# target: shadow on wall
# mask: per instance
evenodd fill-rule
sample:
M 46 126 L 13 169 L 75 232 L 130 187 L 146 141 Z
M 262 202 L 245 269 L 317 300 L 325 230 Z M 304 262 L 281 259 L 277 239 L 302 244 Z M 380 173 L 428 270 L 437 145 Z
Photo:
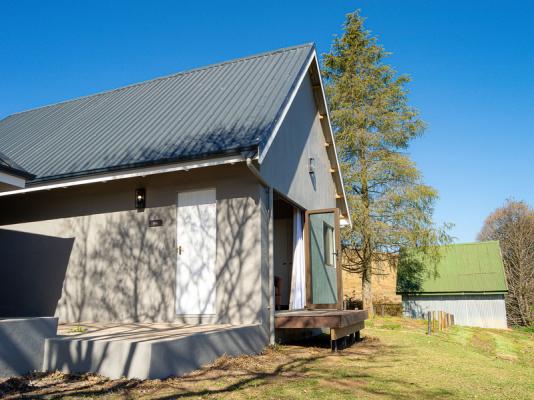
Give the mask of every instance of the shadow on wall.
M 61 299 L 58 305 L 57 314 L 62 322 L 95 321 L 164 321 L 172 319 L 174 296 L 173 287 L 175 274 L 174 237 L 174 208 L 162 208 L 138 212 L 134 211 L 72 218 L 64 221 L 63 234 L 71 235 L 76 238 L 70 263 L 66 276 Z M 152 217 L 163 220 L 163 226 L 149 227 L 148 219 Z
M 147 209 L 143 212 L 132 211 L 100 214 L 61 219 L 43 223 L 37 222 L 22 225 L 18 228 L 45 234 L 50 236 L 6 230 L 1 230 L 2 272 L 5 277 L 0 283 L 0 301 L 3 308 L 1 316 L 58 316 L 61 322 L 119 322 L 123 321 L 144 322 L 175 321 L 175 293 L 181 289 L 176 287 L 176 205 Z M 217 323 L 250 323 L 261 321 L 261 289 L 260 218 L 256 201 L 243 193 L 243 197 L 217 200 L 217 248 L 216 293 Z M 162 219 L 162 226 L 149 227 L 149 219 Z
M 71 235 L 76 238 L 57 313 L 61 322 L 97 321 L 102 322 L 112 321 L 155 322 L 180 320 L 175 313 L 175 297 L 186 289 L 176 286 L 176 206 L 171 206 L 136 212 L 116 213 L 73 218 L 64 221 L 61 236 Z M 212 322 L 227 323 L 257 322 L 261 319 L 259 230 L 256 204 L 250 197 L 218 200 L 217 211 L 217 265 L 215 282 L 217 319 Z M 162 219 L 163 226 L 149 227 L 149 221 L 153 218 Z M 211 233 L 202 231 L 201 225 L 202 238 Z M 192 322 L 190 318 L 180 322 Z M 206 257 L 199 252 L 198 257 Z
M 220 322 L 236 324 L 241 323 L 260 322 L 262 318 L 261 314 L 262 304 L 261 246 L 260 217 L 258 210 L 258 204 L 250 198 L 233 198 L 222 201 L 218 207 L 217 222 L 218 229 L 217 236 L 217 256 L 219 268 L 216 279 L 217 285 L 217 299 Z
M 75 238 L 61 238 L 36 234 L 0 229 L 1 278 L 0 283 L 0 318 L 19 317 L 30 317 L 53 316 L 60 296 Z

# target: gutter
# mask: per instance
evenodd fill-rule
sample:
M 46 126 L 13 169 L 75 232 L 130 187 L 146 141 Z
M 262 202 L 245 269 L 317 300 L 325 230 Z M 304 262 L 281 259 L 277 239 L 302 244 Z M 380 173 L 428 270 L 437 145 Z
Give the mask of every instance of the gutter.
M 251 157 L 247 157 L 246 160 L 246 165 L 247 167 L 251 172 L 258 180 L 264 187 L 269 188 L 270 186 L 261 175 L 259 171 L 255 165 L 253 163 Z

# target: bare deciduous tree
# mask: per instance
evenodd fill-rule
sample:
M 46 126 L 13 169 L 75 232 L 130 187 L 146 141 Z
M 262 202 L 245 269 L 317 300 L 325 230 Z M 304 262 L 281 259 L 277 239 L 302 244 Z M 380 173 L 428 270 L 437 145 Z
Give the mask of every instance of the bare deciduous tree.
M 507 314 L 509 324 L 526 326 L 534 325 L 534 210 L 525 203 L 521 201 L 507 200 L 504 206 L 496 210 L 488 216 L 478 236 L 478 240 L 499 240 L 501 248 L 509 291 L 506 302 Z

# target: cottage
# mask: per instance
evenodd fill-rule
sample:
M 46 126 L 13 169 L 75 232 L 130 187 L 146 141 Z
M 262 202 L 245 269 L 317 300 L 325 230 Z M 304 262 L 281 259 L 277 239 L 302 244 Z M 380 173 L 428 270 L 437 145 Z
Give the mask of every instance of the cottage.
M 0 317 L 58 317 L 63 335 L 44 341 L 43 370 L 94 371 L 110 376 L 161 377 L 186 372 L 222 354 L 257 353 L 281 331 L 331 327 L 334 338 L 361 330 L 366 313 L 341 311 L 342 293 L 338 255 L 340 226 L 351 224 L 314 46 L 307 44 L 208 66 L 12 115 L 0 121 L 0 149 L 4 166 L 0 170 L 19 178 L 6 181 L 0 193 L 1 268 Z
M 405 314 L 415 318 L 424 318 L 428 311 L 443 311 L 454 315 L 455 323 L 459 325 L 483 327 L 488 328 L 507 328 L 505 301 L 507 287 L 502 259 L 498 240 L 485 242 L 448 245 L 439 248 L 440 258 L 436 266 L 420 257 L 416 257 L 416 262 L 423 262 L 426 272 L 418 287 L 411 290 L 400 290 Z

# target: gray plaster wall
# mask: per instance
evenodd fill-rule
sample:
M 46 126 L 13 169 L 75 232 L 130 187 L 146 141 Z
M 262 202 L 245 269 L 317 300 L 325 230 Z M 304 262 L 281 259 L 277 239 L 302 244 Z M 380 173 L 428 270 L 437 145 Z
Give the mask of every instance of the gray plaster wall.
M 19 375 L 23 375 L 33 371 L 41 371 L 43 363 L 45 340 L 56 336 L 58 322 L 57 318 L 43 317 L 38 318 L 28 318 L 8 319 L 0 320 L 0 377 L 5 377 Z
M 313 209 L 332 208 L 336 207 L 336 190 L 334 181 L 330 172 L 331 165 L 325 147 L 325 139 L 314 98 L 310 78 L 306 76 L 287 114 L 260 167 L 261 174 L 268 183 L 272 185 L 275 190 L 284 195 L 305 209 Z M 315 172 L 312 176 L 309 172 L 309 158 L 315 158 Z
M 245 166 L 239 164 L 135 178 L 0 198 L 0 229 L 72 241 L 72 249 L 64 276 L 41 277 L 39 285 L 62 285 L 61 295 L 55 311 L 61 322 L 92 321 L 128 321 L 151 322 L 156 321 L 209 322 L 240 324 L 261 322 L 268 302 L 265 291 L 265 266 L 261 261 L 261 235 L 260 186 Z M 215 188 L 217 193 L 217 285 L 216 292 L 217 314 L 209 320 L 201 320 L 196 317 L 175 317 L 176 233 L 176 204 L 178 191 Z M 34 260 L 27 267 L 29 272 L 60 261 L 56 251 L 58 246 L 50 244 L 48 253 L 40 255 L 40 262 Z M 134 209 L 134 190 L 139 187 L 145 187 L 147 207 L 142 213 Z M 4 257 L 5 243 L 0 243 L 2 269 L 8 268 L 10 261 Z M 20 241 L 16 250 L 21 254 L 34 248 L 26 242 Z M 162 227 L 149 227 L 148 222 L 151 218 L 162 219 Z M 27 279 L 37 279 L 28 272 Z

